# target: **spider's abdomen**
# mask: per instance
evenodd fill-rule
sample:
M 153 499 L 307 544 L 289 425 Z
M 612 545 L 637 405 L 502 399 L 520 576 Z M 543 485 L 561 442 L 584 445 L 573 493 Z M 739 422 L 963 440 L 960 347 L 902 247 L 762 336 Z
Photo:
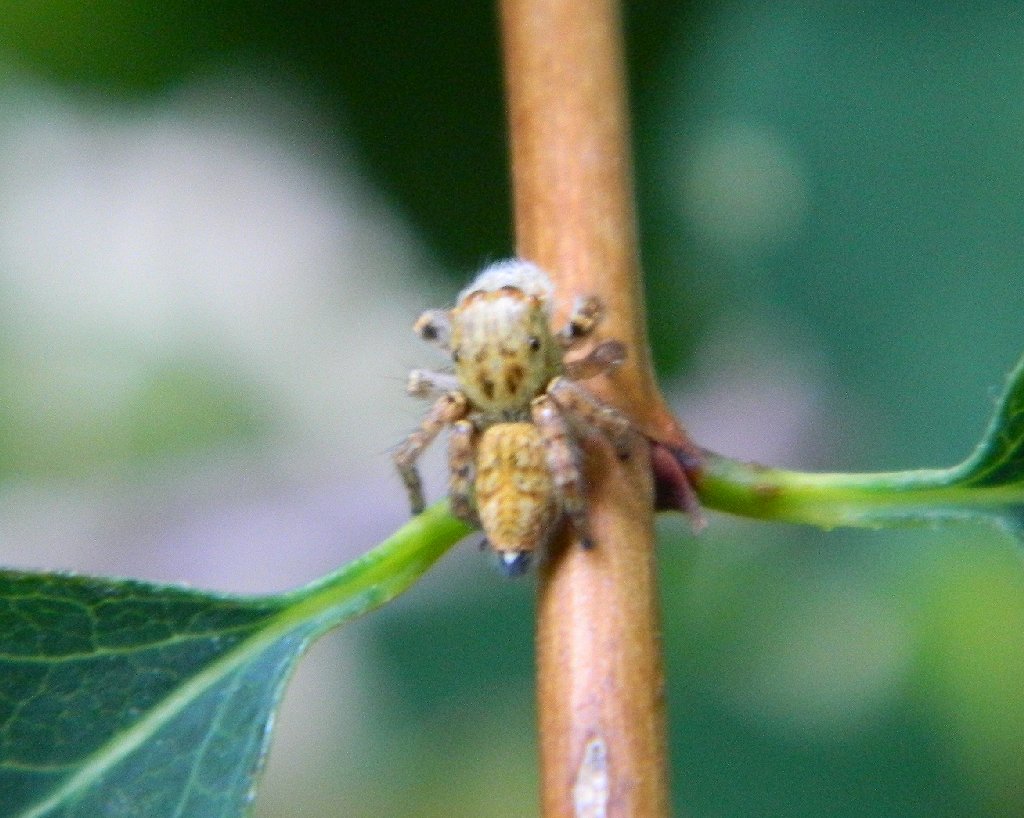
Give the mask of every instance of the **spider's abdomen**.
M 546 461 L 546 450 L 539 430 L 532 422 L 495 423 L 481 434 L 477 454 L 475 488 L 475 503 L 484 534 L 510 574 L 524 570 L 531 554 L 546 545 L 559 515 L 554 482 Z

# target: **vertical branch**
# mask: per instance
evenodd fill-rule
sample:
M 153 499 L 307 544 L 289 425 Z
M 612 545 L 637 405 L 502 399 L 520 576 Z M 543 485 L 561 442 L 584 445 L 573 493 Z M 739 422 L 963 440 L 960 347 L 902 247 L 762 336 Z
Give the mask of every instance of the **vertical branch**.
M 628 361 L 610 378 L 594 379 L 593 392 L 624 410 L 651 439 L 684 446 L 685 436 L 658 395 L 651 368 L 639 274 L 618 7 L 615 0 L 500 0 L 511 142 L 517 252 L 553 273 L 561 318 L 576 294 L 598 294 L 608 310 L 601 334 L 627 343 Z M 602 444 L 586 444 L 590 522 L 595 548 L 588 552 L 564 542 L 540 573 L 537 621 L 538 698 L 543 816 L 550 818 L 589 816 L 662 818 L 669 813 L 662 667 L 653 558 L 653 489 L 649 448 L 639 443 L 631 460 L 620 464 Z

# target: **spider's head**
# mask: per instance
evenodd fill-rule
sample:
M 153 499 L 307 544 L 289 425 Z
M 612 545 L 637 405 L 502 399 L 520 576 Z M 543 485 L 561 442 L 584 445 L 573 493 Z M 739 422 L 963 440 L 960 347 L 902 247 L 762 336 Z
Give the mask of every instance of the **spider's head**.
M 531 402 L 561 370 L 561 351 L 550 329 L 550 313 L 551 283 L 540 269 L 527 262 L 512 260 L 490 265 L 461 295 L 451 314 L 451 351 L 456 373 L 463 391 L 475 406 L 484 412 L 512 416 L 527 411 Z

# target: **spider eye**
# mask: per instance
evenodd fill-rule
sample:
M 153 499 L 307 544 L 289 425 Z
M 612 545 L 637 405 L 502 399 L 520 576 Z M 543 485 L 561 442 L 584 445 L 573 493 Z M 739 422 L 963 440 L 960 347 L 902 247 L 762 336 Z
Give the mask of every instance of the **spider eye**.
M 536 336 L 530 336 L 528 340 L 528 346 L 531 351 L 538 351 L 541 347 L 541 340 Z
M 432 341 L 438 339 L 438 330 L 436 326 L 429 323 L 422 327 L 420 332 L 421 338 L 428 341 Z

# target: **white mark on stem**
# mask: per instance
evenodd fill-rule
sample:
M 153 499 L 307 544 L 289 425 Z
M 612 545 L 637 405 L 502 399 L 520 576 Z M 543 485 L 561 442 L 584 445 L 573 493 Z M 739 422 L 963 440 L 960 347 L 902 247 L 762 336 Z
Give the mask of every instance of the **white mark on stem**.
M 603 739 L 599 736 L 591 739 L 586 745 L 573 790 L 574 814 L 575 818 L 606 818 L 606 810 L 609 797 L 609 782 L 607 748 Z

